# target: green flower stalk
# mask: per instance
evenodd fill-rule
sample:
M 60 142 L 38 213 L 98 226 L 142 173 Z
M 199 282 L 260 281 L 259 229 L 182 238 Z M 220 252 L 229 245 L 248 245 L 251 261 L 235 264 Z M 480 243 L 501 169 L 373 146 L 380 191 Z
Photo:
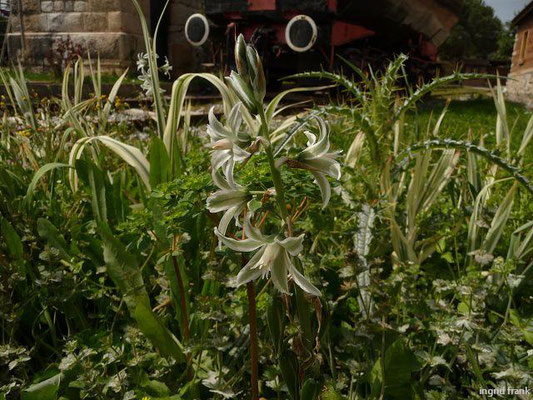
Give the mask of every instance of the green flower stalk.
M 250 351 L 252 400 L 258 400 L 258 351 L 256 315 L 255 280 L 270 276 L 275 288 L 285 295 L 294 294 L 299 304 L 305 304 L 304 294 L 321 297 L 321 291 L 311 283 L 297 267 L 302 268 L 299 259 L 303 251 L 304 234 L 295 235 L 293 231 L 296 214 L 289 215 L 281 172 L 282 165 L 310 170 L 321 189 L 323 208 L 329 203 L 331 190 L 327 177 L 339 179 L 341 174 L 338 158 L 339 152 L 330 152 L 329 131 L 327 124 L 317 117 L 319 134 L 304 132 L 307 137 L 307 146 L 298 152 L 294 160 L 283 156 L 276 161 L 271 141 L 272 121 L 281 98 L 292 90 L 284 92 L 274 98 L 269 105 L 265 106 L 266 83 L 261 61 L 257 52 L 245 42 L 241 34 L 237 41 L 235 49 L 237 72 L 233 71 L 225 80 L 240 102 L 236 104 L 223 122 L 219 121 L 211 109 L 207 131 L 210 141 L 207 146 L 212 149 L 211 158 L 213 181 L 219 189 L 207 199 L 207 208 L 212 212 L 225 212 L 215 232 L 220 244 L 240 253 L 252 253 L 251 258 L 242 257 L 243 265 L 236 279 L 238 285 L 247 285 L 250 323 Z M 270 169 L 270 177 L 274 187 L 263 192 L 263 198 L 258 208 L 256 202 L 251 201 L 253 190 L 238 183 L 235 175 L 236 165 L 240 163 L 242 168 L 251 157 L 263 149 Z M 261 232 L 261 226 L 269 218 L 268 226 L 274 228 L 274 234 L 268 235 Z M 273 194 L 278 208 L 274 212 L 265 205 Z M 243 229 L 234 235 L 228 232 L 232 220 L 239 229 L 242 220 Z M 253 216 L 258 213 L 262 214 L 262 219 L 255 224 Z

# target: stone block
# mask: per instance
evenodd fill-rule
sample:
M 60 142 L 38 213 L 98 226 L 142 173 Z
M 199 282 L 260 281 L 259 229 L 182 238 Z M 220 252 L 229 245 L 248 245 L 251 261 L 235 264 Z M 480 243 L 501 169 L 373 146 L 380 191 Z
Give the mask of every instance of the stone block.
M 43 60 L 47 57 L 52 45 L 52 39 L 43 35 L 33 34 L 28 32 L 25 36 L 26 56 L 26 60 L 29 65 L 42 65 Z M 9 57 L 15 61 L 20 52 L 20 34 L 9 34 Z
M 65 2 L 64 11 L 67 12 L 72 12 L 74 8 L 73 2 L 72 0 L 68 0 Z
M 48 14 L 30 14 L 24 16 L 24 27 L 26 32 L 40 32 L 47 31 L 48 27 Z M 17 25 L 13 24 L 13 32 L 20 29 L 18 22 L 18 17 L 17 19 Z M 11 22 L 14 23 L 16 21 Z
M 73 10 L 76 12 L 82 12 L 87 10 L 87 2 L 80 0 L 74 0 L 73 6 Z
M 109 11 L 111 12 L 107 12 L 107 23 L 109 31 L 114 32 L 125 32 L 125 29 L 123 21 L 123 13 L 120 11 Z
M 11 17 L 11 32 L 19 32 L 20 30 L 20 20 L 17 15 L 12 14 Z
M 41 11 L 44 12 L 53 12 L 54 8 L 54 6 L 53 1 L 42 1 L 41 4 Z
M 54 1 L 54 11 L 58 12 L 59 11 L 64 11 L 64 8 L 65 4 L 63 0 L 58 0 L 60 1 Z
M 103 12 L 87 12 L 83 14 L 84 20 L 84 31 L 89 32 L 104 32 L 108 31 L 108 20 L 107 13 Z
M 19 0 L 22 1 L 22 10 L 23 8 L 25 14 L 37 13 L 41 12 L 41 8 L 40 1 L 38 0 Z M 12 10 L 16 10 L 18 6 L 14 0 L 12 3 Z
M 88 8 L 88 11 L 100 12 L 113 11 L 117 11 L 121 9 L 120 6 L 120 0 L 89 0 L 87 6 L 88 4 L 87 10 Z
M 64 13 L 51 13 L 47 14 L 48 18 L 48 31 L 53 32 L 79 32 L 83 30 L 83 14 L 78 12 L 71 12 L 67 13 L 63 12 Z
M 107 13 L 108 23 L 108 30 L 112 32 L 122 32 L 132 34 L 142 35 L 142 30 L 139 18 L 137 14 L 132 14 L 121 11 L 112 11 Z

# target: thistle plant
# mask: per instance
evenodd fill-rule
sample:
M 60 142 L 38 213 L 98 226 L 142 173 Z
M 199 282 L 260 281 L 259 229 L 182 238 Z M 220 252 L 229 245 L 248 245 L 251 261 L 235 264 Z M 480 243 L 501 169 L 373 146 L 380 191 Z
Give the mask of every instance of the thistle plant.
M 297 140 L 285 140 L 281 148 L 276 149 L 277 159 L 274 155 L 271 133 L 275 130 L 272 122 L 275 108 L 283 95 L 277 96 L 269 105 L 265 105 L 266 83 L 260 57 L 254 48 L 246 44 L 241 34 L 237 41 L 235 50 L 237 70 L 227 77 L 227 83 L 240 101 L 233 106 L 224 123 L 217 119 L 212 109 L 209 115 L 208 134 L 210 141 L 206 146 L 211 149 L 212 180 L 219 189 L 207 199 L 207 209 L 212 212 L 225 212 L 214 232 L 221 243 L 236 252 L 245 253 L 255 252 L 248 261 L 243 255 L 243 266 L 236 279 L 239 286 L 247 283 L 251 331 L 252 399 L 258 398 L 257 367 L 257 348 L 255 326 L 255 299 L 254 280 L 270 276 L 275 288 L 283 295 L 291 295 L 292 282 L 302 290 L 293 289 L 293 293 L 305 303 L 304 292 L 317 298 L 321 296 L 319 289 L 313 285 L 301 270 L 300 258 L 304 251 L 304 233 L 296 234 L 293 226 L 298 216 L 296 212 L 290 216 L 285 198 L 286 188 L 282 178 L 281 169 L 285 167 L 308 170 L 316 180 L 322 194 L 322 206 L 326 207 L 330 199 L 331 191 L 327 176 L 336 179 L 340 179 L 341 169 L 337 159 L 339 152 L 330 152 L 329 131 L 327 124 L 319 117 L 309 120 L 316 122 L 317 134 L 311 131 L 311 125 L 304 133 L 307 138 L 306 148 L 286 149 L 290 142 L 297 146 Z M 254 155 L 258 155 L 262 150 L 268 162 L 270 178 L 274 187 L 259 192 L 239 182 L 239 173 Z M 271 197 L 275 198 L 277 211 L 267 208 Z M 230 226 L 232 219 L 239 231 L 231 235 Z M 299 388 L 296 392 L 290 391 L 293 398 L 299 398 Z M 242 123 L 250 117 L 258 124 Z M 261 230 L 267 225 L 271 231 L 267 233 Z M 261 195 L 261 202 L 254 198 Z

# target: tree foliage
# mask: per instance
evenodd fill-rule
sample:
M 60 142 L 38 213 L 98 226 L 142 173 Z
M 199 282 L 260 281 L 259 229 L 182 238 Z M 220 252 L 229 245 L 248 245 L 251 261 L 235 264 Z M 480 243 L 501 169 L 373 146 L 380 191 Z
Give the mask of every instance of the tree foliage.
M 452 30 L 448 39 L 440 48 L 440 53 L 443 59 L 452 60 L 458 60 L 471 58 L 486 59 L 497 59 L 502 60 L 509 59 L 512 53 L 512 49 L 514 36 L 512 31 L 508 25 L 503 24 L 499 18 L 495 15 L 493 8 L 485 4 L 484 0 L 464 0 L 463 7 L 459 17 L 459 21 Z

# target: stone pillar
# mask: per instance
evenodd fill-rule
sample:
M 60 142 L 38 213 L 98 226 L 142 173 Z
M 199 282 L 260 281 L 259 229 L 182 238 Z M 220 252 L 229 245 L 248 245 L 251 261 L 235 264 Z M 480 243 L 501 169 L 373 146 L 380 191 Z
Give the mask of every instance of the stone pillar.
M 10 58 L 14 60 L 21 55 L 21 44 L 20 17 L 17 13 L 18 6 L 17 1 L 22 1 L 23 19 L 25 34 L 26 53 L 23 58 L 26 65 L 37 70 L 46 70 L 49 65 L 49 56 L 54 57 L 53 49 L 57 47 L 58 41 L 70 38 L 75 46 L 80 45 L 85 53 L 89 52 L 94 60 L 99 53 L 103 69 L 109 72 L 121 73 L 124 69 L 133 65 L 137 53 L 144 50 L 144 46 L 139 18 L 130 0 L 14 0 L 12 7 L 15 15 L 12 16 L 12 28 L 9 37 Z M 142 5 L 149 25 L 150 18 L 149 11 L 149 0 L 138 0 Z

